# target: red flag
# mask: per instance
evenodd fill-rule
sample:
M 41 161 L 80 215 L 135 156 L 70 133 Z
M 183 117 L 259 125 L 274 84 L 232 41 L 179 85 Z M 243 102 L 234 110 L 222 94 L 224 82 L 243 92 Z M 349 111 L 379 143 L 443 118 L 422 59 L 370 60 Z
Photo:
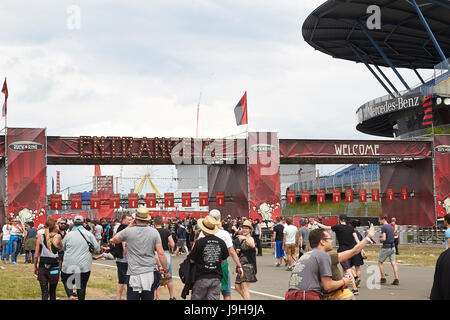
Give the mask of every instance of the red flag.
M 3 91 L 1 92 L 5 94 L 5 100 L 2 111 L 2 116 L 5 117 L 7 113 L 7 104 L 8 92 L 6 80 L 6 76 L 5 79 L 2 90 Z
M 247 109 L 247 92 L 245 92 L 243 96 L 239 102 L 236 106 L 234 110 L 237 125 L 240 126 L 238 125 L 248 124 Z

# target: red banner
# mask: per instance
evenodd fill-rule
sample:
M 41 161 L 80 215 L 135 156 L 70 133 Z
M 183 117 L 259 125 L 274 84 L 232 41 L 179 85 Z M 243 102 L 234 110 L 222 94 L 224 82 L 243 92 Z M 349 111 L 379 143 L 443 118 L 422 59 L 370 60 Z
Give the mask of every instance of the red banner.
M 46 158 L 47 154 L 46 133 L 45 129 L 37 128 L 7 128 L 7 209 L 8 217 L 17 217 L 21 222 L 23 226 L 26 221 L 34 221 L 34 225 L 44 224 L 46 220 L 46 209 L 47 205 L 46 192 Z
M 97 194 L 91 194 L 90 201 L 91 210 L 92 209 L 99 209 L 100 207 L 100 196 Z
M 191 193 L 182 193 L 182 206 L 185 207 L 191 207 Z
M 199 205 L 202 206 L 207 206 L 209 205 L 208 200 L 208 192 L 199 192 Z
M 345 198 L 347 203 L 353 202 L 353 190 L 351 189 L 346 189 L 345 192 Z
M 219 206 L 224 206 L 225 204 L 225 192 L 216 192 L 216 205 Z
M 367 194 L 366 189 L 359 189 L 359 202 L 366 202 L 367 200 Z
M 262 221 L 273 221 L 276 217 L 281 216 L 281 210 L 280 203 L 281 199 L 280 180 L 279 168 L 280 162 L 280 157 L 278 135 L 276 132 L 248 132 L 248 139 L 249 178 L 250 214 L 252 219 L 258 218 Z
M 51 209 L 54 210 L 61 210 L 62 208 L 62 195 L 58 194 L 53 194 L 50 196 L 51 202 Z
M 174 194 L 172 193 L 165 193 L 164 196 L 164 201 L 166 209 L 168 207 L 174 207 Z
M 334 203 L 338 203 L 341 202 L 341 191 L 339 190 L 333 190 L 333 201 Z
M 302 204 L 306 204 L 310 203 L 310 191 L 308 190 L 302 190 L 301 193 L 301 202 Z
M 434 135 L 434 156 L 435 154 L 434 169 L 435 190 L 436 198 L 436 214 L 438 218 L 442 217 L 449 213 L 450 213 L 450 143 L 450 135 Z
M 138 208 L 138 194 L 136 193 L 129 193 L 128 196 L 128 208 Z
M 325 190 L 318 190 L 317 193 L 317 202 L 320 203 L 325 203 Z
M 379 196 L 380 194 L 379 189 L 372 189 L 372 202 L 376 201 L 380 201 L 380 196 Z
M 292 204 L 296 203 L 296 194 L 295 190 L 287 190 L 287 202 L 288 204 Z
M 145 197 L 146 206 L 149 208 L 155 208 L 156 206 L 156 194 L 154 193 L 147 193 Z
M 395 199 L 395 194 L 393 189 L 391 188 L 387 188 L 386 190 L 387 200 L 392 201 Z
M 309 162 L 312 159 L 320 159 L 329 158 L 333 159 L 370 158 L 401 157 L 432 157 L 431 146 L 429 142 L 419 141 L 390 141 L 350 140 L 346 141 L 328 140 L 304 140 L 280 139 L 280 156 L 284 161 L 288 158 L 293 158 L 308 159 Z
M 118 209 L 120 206 L 120 195 L 118 194 L 111 194 L 110 197 L 110 208 L 113 209 Z
M 408 189 L 406 188 L 401 188 L 401 200 L 408 200 Z
M 82 195 L 80 194 L 72 194 L 71 197 L 71 209 L 74 210 L 81 210 L 82 208 Z

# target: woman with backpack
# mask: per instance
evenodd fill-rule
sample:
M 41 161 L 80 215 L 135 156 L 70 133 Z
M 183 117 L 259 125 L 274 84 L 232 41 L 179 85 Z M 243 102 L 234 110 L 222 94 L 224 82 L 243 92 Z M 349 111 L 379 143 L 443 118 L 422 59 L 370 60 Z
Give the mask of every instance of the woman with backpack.
M 58 253 L 62 247 L 62 241 L 61 236 L 58 232 L 58 227 L 54 219 L 48 218 L 45 224 L 45 229 L 38 231 L 37 236 L 34 258 L 34 271 L 40 284 L 41 290 L 42 300 L 56 300 L 56 289 L 59 279 L 59 257 Z

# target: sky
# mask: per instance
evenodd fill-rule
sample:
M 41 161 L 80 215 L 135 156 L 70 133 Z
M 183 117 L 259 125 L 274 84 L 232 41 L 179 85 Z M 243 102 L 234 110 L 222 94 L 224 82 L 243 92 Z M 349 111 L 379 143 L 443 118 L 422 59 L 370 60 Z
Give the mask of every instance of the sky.
M 196 110 L 201 92 L 200 107 L 199 138 L 221 138 L 242 132 L 245 128 L 236 126 L 233 109 L 246 90 L 248 99 L 249 130 L 278 130 L 280 138 L 319 139 L 380 139 L 357 131 L 355 112 L 360 105 L 387 93 L 362 64 L 333 58 L 310 47 L 302 37 L 301 28 L 305 18 L 325 0 L 234 1 L 226 0 L 179 0 L 119 1 L 55 0 L 29 1 L 17 0 L 0 2 L 0 80 L 7 76 L 8 90 L 8 127 L 46 127 L 48 136 L 77 136 L 194 137 L 196 128 Z M 150 171 L 162 190 L 174 188 L 169 178 L 174 176 L 173 167 L 102 166 L 102 173 L 118 175 L 121 169 L 123 177 L 138 177 Z M 48 191 L 56 170 L 62 171 L 61 185 L 63 189 L 72 186 L 74 191 L 82 191 L 81 185 L 89 182 L 94 171 L 93 166 L 48 166 Z M 399 70 L 411 86 L 419 81 L 410 70 Z M 405 89 L 389 69 L 382 68 L 398 88 Z M 432 76 L 429 71 L 420 71 L 424 79 Z M 331 171 L 333 167 L 323 166 L 322 172 Z

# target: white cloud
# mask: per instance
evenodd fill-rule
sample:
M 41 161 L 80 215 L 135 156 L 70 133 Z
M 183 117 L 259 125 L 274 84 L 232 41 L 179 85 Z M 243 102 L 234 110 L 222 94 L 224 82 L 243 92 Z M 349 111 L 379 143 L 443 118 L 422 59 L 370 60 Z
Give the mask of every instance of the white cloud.
M 355 110 L 369 100 L 385 94 L 383 89 L 361 64 L 334 59 L 308 46 L 302 37 L 301 26 L 307 15 L 324 1 L 218 1 L 197 0 L 193 1 L 84 1 L 76 2 L 80 9 L 81 25 L 80 30 L 68 30 L 67 25 L 67 6 L 75 4 L 69 1 L 11 2 L 0 4 L 0 11 L 5 12 L 0 22 L 0 30 L 9 30 L 0 34 L 0 77 L 8 76 L 9 99 L 8 125 L 20 127 L 47 127 L 47 134 L 67 136 L 94 135 L 165 137 L 195 136 L 196 108 L 200 92 L 202 93 L 199 132 L 201 137 L 221 137 L 243 131 L 235 125 L 233 108 L 247 90 L 250 128 L 277 129 L 281 138 L 313 138 L 374 139 L 355 130 Z M 82 183 L 72 169 L 67 169 L 66 182 L 76 184 Z M 408 81 L 415 78 L 408 73 Z

